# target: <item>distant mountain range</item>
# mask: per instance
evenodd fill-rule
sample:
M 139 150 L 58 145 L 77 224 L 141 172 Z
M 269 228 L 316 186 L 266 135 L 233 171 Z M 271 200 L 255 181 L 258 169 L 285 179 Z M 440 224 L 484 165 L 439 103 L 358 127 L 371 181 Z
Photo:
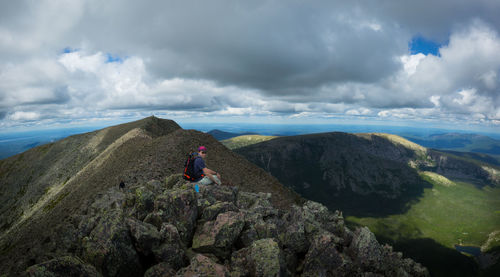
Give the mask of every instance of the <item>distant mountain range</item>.
M 277 136 L 272 136 L 252 135 L 242 135 L 234 137 L 233 137 L 229 139 L 222 140 L 221 143 L 230 149 L 235 149 L 262 142 L 278 138 Z
M 208 132 L 207 133 L 211 135 L 216 139 L 220 141 L 222 140 L 226 140 L 234 137 L 246 135 L 257 135 L 257 133 L 249 132 L 239 133 L 235 133 L 227 132 L 215 129 Z
M 500 141 L 486 136 L 474 134 L 444 133 L 446 134 L 435 134 L 425 138 L 413 137 L 405 136 L 405 138 L 425 147 L 445 150 L 449 150 L 463 152 L 471 152 L 487 154 L 496 156 L 497 158 L 500 157 Z
M 433 134 L 428 136 L 402 135 L 402 137 L 424 147 L 437 149 L 439 150 L 454 151 L 452 153 L 459 156 L 469 157 L 482 160 L 485 162 L 500 165 L 500 141 L 487 136 L 475 134 L 453 133 L 442 133 L 440 134 Z M 256 135 L 259 133 L 234 133 L 217 130 L 213 130 L 208 133 L 214 136 L 216 139 L 221 141 L 226 140 L 226 143 L 230 144 L 235 143 L 240 147 L 244 146 L 243 144 L 243 139 L 242 137 L 238 143 L 230 141 L 230 139 L 240 136 L 241 137 L 248 135 Z M 288 135 L 277 134 L 272 138 L 279 136 L 286 136 Z M 461 154 L 464 152 L 476 153 L 474 154 Z M 249 141 L 248 144 L 251 144 L 255 142 Z

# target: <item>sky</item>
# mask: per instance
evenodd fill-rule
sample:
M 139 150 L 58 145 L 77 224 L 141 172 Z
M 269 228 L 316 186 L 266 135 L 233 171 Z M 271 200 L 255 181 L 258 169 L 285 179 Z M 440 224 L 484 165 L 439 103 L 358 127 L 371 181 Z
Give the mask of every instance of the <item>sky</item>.
M 133 119 L 154 115 L 182 122 L 252 122 L 383 124 L 446 127 L 462 129 L 475 128 L 500 133 L 500 0 L 385 1 L 290 0 L 248 1 L 221 0 L 203 1 L 108 1 L 86 0 L 32 1 L 0 1 L 0 127 L 2 131 L 24 128 L 66 126 Z

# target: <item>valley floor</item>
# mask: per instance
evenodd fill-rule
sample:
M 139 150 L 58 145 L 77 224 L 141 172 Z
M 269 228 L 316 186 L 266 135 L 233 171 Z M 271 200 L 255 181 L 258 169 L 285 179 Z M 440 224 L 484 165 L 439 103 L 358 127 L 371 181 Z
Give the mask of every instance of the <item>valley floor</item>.
M 377 236 L 382 241 L 393 242 L 397 245 L 415 248 L 414 241 L 424 245 L 423 240 L 433 240 L 436 247 L 443 247 L 453 251 L 456 245 L 480 246 L 483 253 L 500 246 L 500 188 L 488 187 L 479 188 L 470 183 L 458 181 L 440 180 L 422 173 L 422 177 L 433 184 L 432 188 L 425 189 L 423 197 L 411 205 L 410 209 L 405 213 L 378 218 L 370 217 L 359 218 L 350 216 L 346 218 L 351 224 L 368 226 Z M 431 257 L 434 253 L 425 253 Z M 422 248 L 423 252 L 431 249 Z

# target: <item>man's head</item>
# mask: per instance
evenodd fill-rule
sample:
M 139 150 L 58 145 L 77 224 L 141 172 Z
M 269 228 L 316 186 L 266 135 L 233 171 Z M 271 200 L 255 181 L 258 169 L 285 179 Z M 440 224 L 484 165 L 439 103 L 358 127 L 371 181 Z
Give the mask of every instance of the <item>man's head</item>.
M 204 157 L 206 154 L 207 150 L 205 146 L 200 146 L 198 149 L 198 153 L 200 156 L 203 155 L 202 157 Z

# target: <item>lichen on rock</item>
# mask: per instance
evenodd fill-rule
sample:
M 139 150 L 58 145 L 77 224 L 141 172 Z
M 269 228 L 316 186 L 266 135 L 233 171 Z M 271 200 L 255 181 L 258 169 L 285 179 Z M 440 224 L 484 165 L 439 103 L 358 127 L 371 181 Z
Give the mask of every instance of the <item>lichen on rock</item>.
M 337 211 L 332 213 L 323 205 L 310 201 L 301 206 L 294 206 L 287 210 L 276 209 L 271 203 L 269 194 L 241 192 L 235 187 L 215 186 L 203 186 L 198 194 L 189 182 L 179 181 L 177 175 L 170 188 L 156 181 L 152 181 L 124 192 L 113 190 L 96 198 L 87 215 L 81 215 L 77 233 L 80 243 L 77 253 L 84 267 L 88 265 L 104 276 L 307 276 L 428 276 L 427 270 L 410 259 L 403 259 L 400 253 L 393 252 L 391 247 L 380 245 L 368 228 L 359 228 L 353 231 L 346 227 L 341 213 Z M 73 267 L 82 268 L 78 259 Z

